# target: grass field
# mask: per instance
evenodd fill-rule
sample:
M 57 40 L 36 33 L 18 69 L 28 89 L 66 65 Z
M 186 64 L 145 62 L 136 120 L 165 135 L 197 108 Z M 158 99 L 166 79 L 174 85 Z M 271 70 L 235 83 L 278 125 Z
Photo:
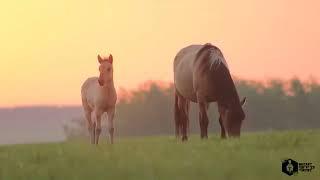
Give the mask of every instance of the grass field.
M 156 179 L 171 180 L 175 179 L 179 180 L 232 179 L 311 179 L 320 179 L 320 130 L 315 130 L 302 131 L 254 133 L 243 134 L 241 139 L 234 139 L 222 140 L 215 134 L 211 135 L 208 140 L 201 141 L 198 135 L 191 136 L 190 140 L 186 143 L 177 142 L 173 137 L 166 136 L 156 137 L 132 138 L 120 139 L 113 145 L 108 145 L 105 139 L 99 147 L 91 146 L 86 142 L 71 141 L 63 143 L 51 144 L 22 145 L 0 146 L 0 180 L 44 180 L 48 179 L 75 180 L 99 180 L 118 179 L 151 180 Z M 281 172 L 281 160 L 291 158 L 299 162 L 311 162 L 317 167 L 311 172 L 300 172 L 296 175 L 289 177 Z

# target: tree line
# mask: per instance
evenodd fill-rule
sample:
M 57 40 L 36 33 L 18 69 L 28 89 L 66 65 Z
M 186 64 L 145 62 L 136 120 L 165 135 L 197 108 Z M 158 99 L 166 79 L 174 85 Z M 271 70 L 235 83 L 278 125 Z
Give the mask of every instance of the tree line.
M 276 80 L 271 80 L 267 83 L 258 82 L 238 79 L 234 79 L 240 97 L 247 97 L 247 102 L 244 108 L 246 114 L 246 118 L 243 123 L 242 131 L 286 130 L 295 129 L 303 129 L 316 128 L 320 127 L 320 121 L 318 115 L 320 104 L 320 85 L 314 81 L 307 83 L 295 78 L 288 81 Z M 174 121 L 173 117 L 174 91 L 173 84 L 169 84 L 166 88 L 155 82 L 150 82 L 148 88 L 132 91 L 121 90 L 122 97 L 126 97 L 118 101 L 115 120 L 116 132 L 118 136 L 137 136 L 174 134 Z M 73 125 L 69 125 L 65 127 L 65 131 L 68 136 L 82 136 L 88 133 L 83 117 L 73 119 Z M 208 113 L 209 117 L 209 131 L 215 133 L 220 132 L 220 127 L 218 121 L 218 115 L 216 103 L 211 103 Z M 190 117 L 190 132 L 193 133 L 199 132 L 198 111 L 197 105 L 191 102 Z

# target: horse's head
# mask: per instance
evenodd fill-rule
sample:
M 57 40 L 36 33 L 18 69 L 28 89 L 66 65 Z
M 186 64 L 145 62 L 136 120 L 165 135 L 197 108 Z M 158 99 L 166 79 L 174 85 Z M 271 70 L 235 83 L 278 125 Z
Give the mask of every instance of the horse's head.
M 242 108 L 246 101 L 246 98 L 243 98 L 240 102 L 240 104 L 236 104 L 224 106 L 223 105 L 220 109 L 219 107 L 220 115 L 221 117 L 224 123 L 224 124 L 229 136 L 234 137 L 239 137 L 240 135 L 240 133 L 242 122 L 245 118 L 245 114 Z
M 98 57 L 98 61 L 100 64 L 99 69 L 100 73 L 98 81 L 100 86 L 102 86 L 107 83 L 113 80 L 113 56 L 110 54 L 108 58 L 102 58 L 99 54 Z

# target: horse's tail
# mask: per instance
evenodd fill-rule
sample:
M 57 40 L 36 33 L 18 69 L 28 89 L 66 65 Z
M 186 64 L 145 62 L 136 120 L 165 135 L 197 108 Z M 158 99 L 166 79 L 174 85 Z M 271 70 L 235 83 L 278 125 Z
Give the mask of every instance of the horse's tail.
M 191 119 L 187 118 L 187 123 L 186 121 L 187 125 L 186 123 L 187 131 L 188 132 L 190 132 L 190 125 L 189 127 L 190 122 L 189 124 L 190 120 Z M 187 102 L 186 106 L 187 112 L 186 111 L 187 115 L 188 116 L 189 116 L 190 104 L 190 102 Z
M 174 110 L 175 130 L 176 137 L 179 137 L 180 135 L 181 118 L 180 115 L 179 103 L 178 102 L 179 100 L 176 88 L 174 92 L 175 97 L 174 104 Z

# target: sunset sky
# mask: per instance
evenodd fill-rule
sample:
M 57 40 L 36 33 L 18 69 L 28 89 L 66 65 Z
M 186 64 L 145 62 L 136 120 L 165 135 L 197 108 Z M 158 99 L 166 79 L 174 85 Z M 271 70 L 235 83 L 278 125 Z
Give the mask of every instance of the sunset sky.
M 306 79 L 310 77 L 320 78 L 320 0 L 271 0 L 267 1 L 249 0 L 236 1 L 232 0 L 185 0 L 181 1 L 163 0 L 121 0 L 96 0 L 92 1 L 78 0 L 32 0 L 24 1 L 20 0 L 0 1 L 0 107 L 34 105 L 80 105 L 80 86 L 87 77 L 98 75 L 97 54 L 107 55 L 112 52 L 114 59 L 114 71 L 115 83 L 117 87 L 134 88 L 143 82 L 151 79 L 155 80 L 172 81 L 172 61 L 177 52 L 185 46 L 196 43 L 201 44 L 209 42 L 219 47 L 223 51 L 233 75 L 244 79 L 264 80 L 270 78 L 279 78 L 286 79 L 296 76 L 302 79 Z

